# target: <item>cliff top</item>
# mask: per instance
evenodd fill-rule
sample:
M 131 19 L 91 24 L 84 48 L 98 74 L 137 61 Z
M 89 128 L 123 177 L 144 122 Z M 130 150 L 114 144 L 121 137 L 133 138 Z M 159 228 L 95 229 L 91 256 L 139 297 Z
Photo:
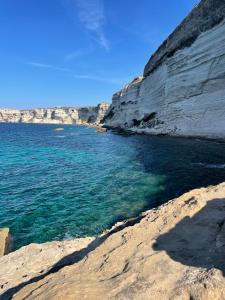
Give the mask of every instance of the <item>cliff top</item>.
M 212 28 L 222 21 L 225 17 L 225 2 L 222 0 L 202 0 L 190 13 L 183 21 L 174 31 L 162 44 L 158 49 L 151 57 L 145 67 L 144 72 L 145 77 L 149 75 L 152 71 L 164 62 L 167 58 L 172 56 L 176 51 L 185 47 L 189 47 L 196 39 L 201 33 L 206 31 Z
M 27 109 L 23 109 L 7 108 L 0 108 L 0 111 L 18 111 L 25 111 L 42 110 L 52 110 L 61 109 L 65 110 L 74 109 L 91 108 L 99 107 L 100 106 L 104 105 L 108 106 L 110 105 L 109 103 L 105 101 L 106 102 L 101 102 L 98 104 L 97 105 L 81 106 L 68 107 L 64 106 L 48 107 L 45 108 L 41 107 Z

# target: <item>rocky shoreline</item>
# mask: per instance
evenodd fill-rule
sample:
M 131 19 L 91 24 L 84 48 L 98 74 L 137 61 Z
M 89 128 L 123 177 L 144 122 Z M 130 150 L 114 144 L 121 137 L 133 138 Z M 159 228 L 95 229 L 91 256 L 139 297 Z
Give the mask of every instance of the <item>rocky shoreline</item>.
M 159 207 L 143 213 L 137 218 L 116 224 L 112 229 L 97 237 L 60 242 L 52 242 L 40 245 L 31 244 L 5 256 L 0 259 L 0 299 L 122 299 L 205 299 L 224 299 L 225 295 L 225 253 L 225 182 L 217 186 L 193 190 Z
M 96 106 L 80 107 L 72 107 L 44 108 L 40 108 L 27 110 L 5 109 L 0 109 L 0 122 L 13 123 L 24 123 L 47 124 L 65 124 L 88 125 L 96 125 L 100 126 L 101 122 L 108 110 L 110 105 L 106 102 L 102 102 Z
M 145 299 L 176 300 L 218 300 L 225 299 L 225 182 L 215 186 L 193 190 L 159 207 L 143 213 L 137 218 L 116 224 L 113 228 L 99 236 L 60 242 L 52 242 L 40 245 L 32 244 L 0 258 L 0 299 L 44 299 L 94 299 L 141 300 Z M 117 129 L 130 133 L 164 135 L 225 140 L 225 47 L 225 2 L 217 0 L 202 0 L 152 56 L 146 66 L 143 75 L 136 78 L 113 96 L 111 107 L 105 103 L 93 108 L 64 108 L 24 110 L 0 110 L 0 122 L 11 122 L 65 124 L 74 124 L 94 127 L 98 130 Z M 1 251 L 5 254 L 5 243 Z
M 208 141 L 220 143 L 225 143 L 225 138 L 220 136 L 211 137 L 198 135 L 194 136 L 190 135 L 173 135 L 165 133 L 154 133 L 141 129 L 135 128 L 131 128 L 127 129 L 122 127 L 117 127 L 104 125 L 100 125 L 101 127 L 106 129 L 106 131 L 110 131 L 129 136 L 134 135 L 144 135 L 148 136 L 167 137 L 171 137 L 179 139 L 185 138 L 183 139 L 188 139 L 192 140 L 194 139 Z

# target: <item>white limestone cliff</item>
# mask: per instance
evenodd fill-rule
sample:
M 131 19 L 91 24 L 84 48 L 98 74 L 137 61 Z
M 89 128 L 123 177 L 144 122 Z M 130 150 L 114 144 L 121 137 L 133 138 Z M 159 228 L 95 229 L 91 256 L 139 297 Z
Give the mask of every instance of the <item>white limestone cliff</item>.
M 58 124 L 78 124 L 89 123 L 93 124 L 94 123 L 99 124 L 104 117 L 109 107 L 108 103 L 103 102 L 97 106 L 90 107 L 68 108 L 43 108 L 27 110 L 4 109 L 0 109 L 0 122 L 12 122 L 19 123 L 17 122 L 28 123 L 35 123 Z
M 158 134 L 167 134 L 177 136 L 195 136 L 211 138 L 225 138 L 225 44 L 225 3 L 221 1 L 203 0 L 154 54 L 146 66 L 143 77 L 139 77 L 113 96 L 111 107 L 105 119 L 105 124 L 110 127 L 117 127 L 143 133 Z

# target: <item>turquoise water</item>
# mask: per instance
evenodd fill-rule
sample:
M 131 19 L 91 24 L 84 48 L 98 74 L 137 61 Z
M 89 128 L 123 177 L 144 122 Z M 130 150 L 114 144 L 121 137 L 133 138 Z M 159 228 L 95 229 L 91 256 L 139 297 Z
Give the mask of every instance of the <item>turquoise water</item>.
M 154 207 L 175 197 L 192 188 L 210 184 L 218 183 L 225 180 L 225 144 L 206 141 L 160 137 L 119 135 L 111 132 L 103 133 L 96 133 L 94 129 L 67 125 L 63 126 L 65 130 L 60 132 L 54 131 L 57 125 L 13 124 L 0 124 L 0 227 L 10 227 L 13 238 L 13 248 L 15 249 L 32 242 L 44 242 L 98 234 L 118 221 L 138 215 L 143 210 Z

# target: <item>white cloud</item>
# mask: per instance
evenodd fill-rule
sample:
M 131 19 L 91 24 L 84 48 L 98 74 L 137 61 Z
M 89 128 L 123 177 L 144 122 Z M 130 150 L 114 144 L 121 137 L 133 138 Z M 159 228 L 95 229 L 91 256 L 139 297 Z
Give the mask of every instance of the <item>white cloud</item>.
M 104 1 L 102 0 L 76 0 L 77 5 L 79 10 L 79 17 L 80 21 L 84 24 L 85 28 L 96 35 L 97 40 L 101 46 L 107 50 L 109 50 L 109 43 L 105 36 L 104 29 L 104 25 L 106 20 L 105 18 L 104 5 Z
M 71 70 L 66 68 L 63 68 L 47 64 L 40 63 L 36 62 L 28 62 L 28 64 L 36 68 L 49 69 L 60 71 L 67 72 L 71 72 Z
M 64 5 L 70 10 L 70 13 L 72 11 L 77 14 L 77 8 L 78 10 L 78 16 L 80 21 L 84 26 L 85 30 L 92 34 L 92 38 L 101 45 L 104 49 L 108 51 L 110 48 L 110 44 L 105 34 L 104 27 L 106 20 L 104 8 L 104 0 L 63 0 Z

